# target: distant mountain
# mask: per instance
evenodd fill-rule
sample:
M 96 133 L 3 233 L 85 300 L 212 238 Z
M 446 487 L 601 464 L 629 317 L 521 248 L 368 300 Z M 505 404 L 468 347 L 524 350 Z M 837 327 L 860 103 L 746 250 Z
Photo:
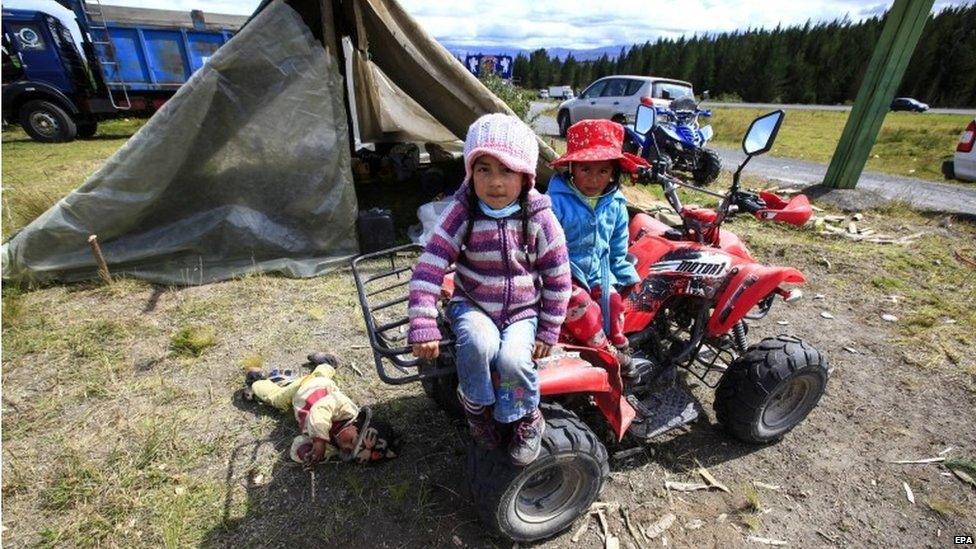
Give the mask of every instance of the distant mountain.
M 534 50 L 522 48 L 498 46 L 463 45 L 448 43 L 441 43 L 454 55 L 462 58 L 468 55 L 484 54 L 489 55 L 508 55 L 514 58 L 520 54 L 528 56 Z M 605 54 L 611 58 L 616 57 L 622 48 L 627 50 L 630 46 L 617 45 L 599 48 L 589 49 L 546 48 L 548 55 L 552 58 L 563 60 L 571 53 L 576 60 L 595 60 Z

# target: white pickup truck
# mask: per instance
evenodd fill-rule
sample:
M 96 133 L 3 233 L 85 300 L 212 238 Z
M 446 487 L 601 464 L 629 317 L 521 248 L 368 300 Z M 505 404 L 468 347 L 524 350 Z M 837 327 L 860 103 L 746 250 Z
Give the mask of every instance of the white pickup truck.
M 549 86 L 548 91 L 549 98 L 554 99 L 571 99 L 575 97 L 574 91 L 571 86 L 567 85 L 561 86 Z

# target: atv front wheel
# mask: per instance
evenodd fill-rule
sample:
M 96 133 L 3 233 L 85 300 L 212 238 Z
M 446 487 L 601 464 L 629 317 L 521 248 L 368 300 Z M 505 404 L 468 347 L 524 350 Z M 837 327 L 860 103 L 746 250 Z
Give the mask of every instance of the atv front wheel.
M 721 169 L 721 159 L 717 153 L 713 150 L 704 148 L 699 151 L 699 156 L 696 168 L 692 173 L 695 184 L 701 186 L 707 185 L 717 179 Z
M 496 450 L 487 450 L 473 442 L 469 444 L 466 468 L 466 480 L 481 519 L 494 532 L 515 541 L 532 541 L 550 537 L 569 527 L 576 518 L 586 513 L 599 494 L 605 479 L 609 474 L 607 450 L 594 433 L 574 414 L 554 404 L 541 404 L 541 409 L 546 419 L 541 455 L 524 469 L 511 465 L 504 445 Z
M 803 420 L 818 403 L 825 391 L 828 378 L 828 366 L 826 358 L 817 350 L 802 340 L 791 336 L 781 335 L 774 338 L 767 338 L 752 346 L 741 356 L 732 362 L 717 388 L 714 405 L 718 420 L 731 434 L 744 441 L 754 443 L 767 443 L 779 440 Z

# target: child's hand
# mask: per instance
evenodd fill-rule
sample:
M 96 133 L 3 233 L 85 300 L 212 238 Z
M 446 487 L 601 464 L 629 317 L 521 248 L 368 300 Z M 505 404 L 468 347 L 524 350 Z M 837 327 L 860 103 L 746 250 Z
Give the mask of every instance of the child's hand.
M 532 358 L 535 360 L 541 359 L 547 357 L 551 352 L 551 346 L 548 344 L 538 340 L 535 343 L 535 345 Z
M 436 359 L 439 355 L 439 341 L 429 341 L 431 342 L 416 343 L 412 345 L 412 352 L 415 357 L 422 359 L 431 360 Z

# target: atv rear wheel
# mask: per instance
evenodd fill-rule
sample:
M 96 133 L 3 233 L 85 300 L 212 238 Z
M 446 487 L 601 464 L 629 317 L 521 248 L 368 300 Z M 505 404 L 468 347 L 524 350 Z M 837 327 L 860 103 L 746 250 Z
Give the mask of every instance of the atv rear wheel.
M 580 516 L 586 512 L 598 496 L 609 471 L 607 450 L 594 433 L 574 414 L 557 405 L 544 403 L 540 407 L 546 419 L 541 455 L 525 468 L 513 467 L 504 446 L 494 450 L 487 450 L 471 441 L 469 445 L 466 467 L 466 481 L 482 521 L 495 533 L 516 541 L 532 541 L 550 537 L 567 528 Z
M 430 398 L 450 417 L 463 417 L 463 410 L 457 395 L 458 379 L 456 372 L 445 375 L 421 379 L 421 385 L 426 395 Z M 442 354 L 435 363 L 420 363 L 419 372 L 424 373 L 445 366 L 448 359 Z
M 728 431 L 741 440 L 753 443 L 767 443 L 779 440 L 803 420 L 818 403 L 825 391 L 828 378 L 827 359 L 817 350 L 802 340 L 791 336 L 781 335 L 774 338 L 767 338 L 752 346 L 741 356 L 732 362 L 717 388 L 714 406 L 718 420 Z
M 721 169 L 721 158 L 714 150 L 702 148 L 699 152 L 697 167 L 692 173 L 695 184 L 701 186 L 707 185 L 717 179 Z

